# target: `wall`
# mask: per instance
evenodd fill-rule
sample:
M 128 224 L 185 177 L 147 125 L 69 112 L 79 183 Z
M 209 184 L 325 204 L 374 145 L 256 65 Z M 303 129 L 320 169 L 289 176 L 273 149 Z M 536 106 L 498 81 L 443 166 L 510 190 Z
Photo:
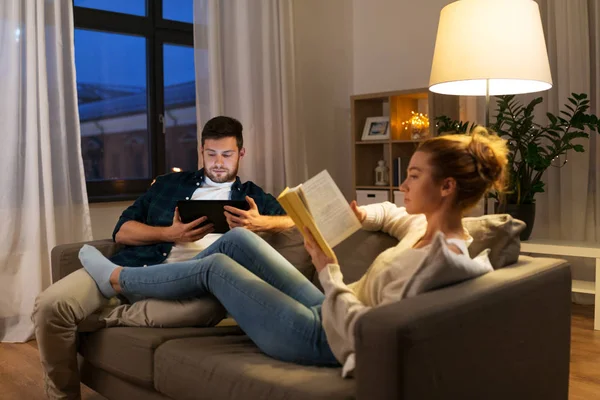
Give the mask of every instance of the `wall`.
M 353 17 L 352 2 L 345 0 L 295 0 L 294 4 L 294 24 L 296 73 L 301 121 L 300 131 L 305 135 L 307 152 L 308 174 L 312 176 L 324 169 L 328 170 L 344 194 L 349 198 L 352 194 L 351 170 L 350 123 L 350 96 L 352 92 L 353 70 L 353 38 L 352 27 Z
M 345 0 L 295 0 L 293 4 L 295 13 L 294 20 L 296 71 L 298 82 L 298 100 L 303 116 L 301 132 L 306 136 L 308 171 L 310 177 L 324 169 L 329 171 L 347 197 L 351 195 L 352 184 L 350 171 L 351 161 L 351 151 L 349 142 L 350 116 L 350 107 L 349 98 L 352 92 L 352 51 L 352 2 Z M 122 211 L 133 202 L 90 203 L 90 212 L 94 239 L 110 238 L 114 227 Z M 301 182 L 289 182 L 290 186 Z
M 450 0 L 431 0 L 425 1 L 399 0 L 295 0 L 294 7 L 296 74 L 298 82 L 298 99 L 302 112 L 302 128 L 306 141 L 309 177 L 324 169 L 329 171 L 347 197 L 351 198 L 351 151 L 349 138 L 350 122 L 350 105 L 349 98 L 352 94 L 427 87 L 439 13 Z M 95 239 L 108 238 L 120 214 L 131 202 L 97 203 L 90 205 L 93 234 Z
M 440 11 L 446 5 L 452 2 L 451 0 L 354 0 L 353 34 L 354 50 L 354 63 L 353 92 L 357 94 L 427 87 L 428 83 Z
M 92 228 L 92 232 L 94 240 L 105 239 L 111 238 L 113 230 L 123 210 L 133 203 L 133 201 L 124 201 L 124 202 L 90 203 L 90 212 Z

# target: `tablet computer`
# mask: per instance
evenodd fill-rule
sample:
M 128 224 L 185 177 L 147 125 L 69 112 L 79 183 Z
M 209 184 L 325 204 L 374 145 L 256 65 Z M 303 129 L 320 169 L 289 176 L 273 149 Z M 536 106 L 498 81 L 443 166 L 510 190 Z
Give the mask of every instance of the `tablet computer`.
M 207 221 L 199 225 L 200 227 L 209 223 L 214 223 L 214 233 L 225 233 L 230 229 L 224 214 L 224 206 L 230 206 L 244 210 L 249 210 L 249 204 L 244 200 L 179 200 L 177 205 L 182 223 L 188 223 L 203 216 L 207 216 Z

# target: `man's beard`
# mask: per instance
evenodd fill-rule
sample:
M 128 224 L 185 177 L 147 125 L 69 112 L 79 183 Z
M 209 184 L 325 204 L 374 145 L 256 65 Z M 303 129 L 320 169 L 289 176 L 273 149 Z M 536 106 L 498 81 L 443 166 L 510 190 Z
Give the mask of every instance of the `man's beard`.
M 211 169 L 205 169 L 204 173 L 210 180 L 216 183 L 222 183 L 234 181 L 237 175 L 238 170 L 239 166 L 239 160 L 236 165 L 234 170 L 230 170 L 225 168 L 216 168 L 212 167 Z M 213 169 L 219 169 L 228 172 L 223 173 L 219 176 L 211 170 Z

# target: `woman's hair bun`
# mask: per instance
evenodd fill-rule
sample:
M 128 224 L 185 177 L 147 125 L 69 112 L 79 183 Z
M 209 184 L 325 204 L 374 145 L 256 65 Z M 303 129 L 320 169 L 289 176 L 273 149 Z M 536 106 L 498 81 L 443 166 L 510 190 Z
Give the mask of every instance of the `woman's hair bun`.
M 506 169 L 508 162 L 508 149 L 505 140 L 494 134 L 490 134 L 484 127 L 476 127 L 471 134 L 471 139 L 468 145 L 468 149 L 474 160 L 478 172 L 482 179 L 487 182 L 489 186 L 501 191 L 505 189 Z

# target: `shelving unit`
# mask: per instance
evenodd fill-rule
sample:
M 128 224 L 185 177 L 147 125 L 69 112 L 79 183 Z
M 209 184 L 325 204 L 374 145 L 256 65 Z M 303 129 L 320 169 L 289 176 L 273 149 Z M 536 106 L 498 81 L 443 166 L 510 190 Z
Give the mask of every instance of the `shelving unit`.
M 393 192 L 398 189 L 398 185 L 394 185 L 394 167 L 392 161 L 401 157 L 404 170 L 412 155 L 422 140 L 412 140 L 410 132 L 403 129 L 401 123 L 411 118 L 412 112 L 427 114 L 430 120 L 429 135 L 435 136 L 435 116 L 446 115 L 455 119 L 459 119 L 459 98 L 455 96 L 445 96 L 432 93 L 424 89 L 377 93 L 351 96 L 352 129 L 352 141 L 353 179 L 355 198 L 359 195 L 356 190 L 383 191 L 387 192 L 387 200 L 393 201 Z M 386 140 L 368 141 L 361 141 L 363 131 L 367 117 L 390 116 L 390 138 Z M 390 172 L 389 186 L 376 186 L 374 170 L 379 160 L 385 160 Z M 379 200 L 382 193 L 377 192 Z

